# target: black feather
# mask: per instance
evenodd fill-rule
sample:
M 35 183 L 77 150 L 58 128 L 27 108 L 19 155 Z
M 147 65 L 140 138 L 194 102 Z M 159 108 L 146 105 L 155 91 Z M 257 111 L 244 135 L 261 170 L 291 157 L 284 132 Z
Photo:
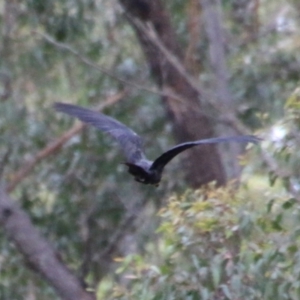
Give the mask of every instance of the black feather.
M 150 169 L 154 169 L 163 170 L 164 166 L 168 163 L 176 156 L 187 149 L 198 145 L 205 144 L 223 143 L 232 141 L 242 143 L 258 143 L 261 139 L 255 136 L 251 135 L 247 135 L 243 136 L 239 136 L 221 137 L 205 139 L 189 142 L 182 143 L 175 146 L 165 152 L 156 159 L 153 163 Z
M 101 113 L 77 106 L 69 104 L 61 103 L 55 103 L 55 108 L 56 110 L 67 114 L 77 118 L 83 122 L 91 125 L 111 135 L 121 146 L 127 159 L 131 163 L 135 163 L 143 158 L 144 158 L 143 147 L 142 139 L 133 131 L 129 128 L 118 121 L 112 118 Z

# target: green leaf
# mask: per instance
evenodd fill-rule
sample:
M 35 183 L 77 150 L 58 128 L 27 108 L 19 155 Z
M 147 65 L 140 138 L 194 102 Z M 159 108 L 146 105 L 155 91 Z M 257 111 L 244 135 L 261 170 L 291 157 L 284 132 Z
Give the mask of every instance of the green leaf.
M 291 198 L 282 204 L 282 208 L 286 210 L 289 209 L 294 206 L 297 202 L 298 201 L 294 198 Z

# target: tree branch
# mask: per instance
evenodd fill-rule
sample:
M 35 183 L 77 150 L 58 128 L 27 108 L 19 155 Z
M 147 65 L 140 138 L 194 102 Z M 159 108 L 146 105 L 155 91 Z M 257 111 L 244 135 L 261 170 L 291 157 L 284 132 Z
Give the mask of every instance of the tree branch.
M 77 278 L 72 273 L 59 258 L 58 254 L 52 247 L 40 234 L 36 228 L 35 229 L 26 213 L 7 195 L 3 186 L 0 186 L 0 223 L 8 237 L 12 240 L 17 248 L 32 268 L 42 276 L 56 291 L 62 299 L 69 300 L 96 300 L 95 295 L 86 291 L 81 281 Z
M 215 122 L 219 122 L 233 127 L 232 120 L 235 115 L 229 116 L 228 111 L 226 115 L 223 108 L 219 104 L 212 100 L 216 96 L 213 92 L 209 92 L 200 85 L 200 82 L 196 82 L 196 80 L 184 70 L 184 66 L 179 61 L 163 44 L 152 29 L 150 29 L 137 20 L 132 22 L 160 49 L 167 59 L 176 69 L 180 70 L 181 75 L 190 81 L 192 87 L 197 87 L 198 92 L 200 92 L 207 102 L 219 112 L 220 117 L 217 118 L 208 112 L 199 111 L 198 113 L 211 119 Z M 173 100 L 179 101 L 183 105 L 190 109 L 195 110 L 195 106 L 186 100 L 184 95 L 181 95 L 169 86 L 164 86 L 163 90 L 159 90 L 137 84 L 131 81 L 125 80 L 121 78 L 112 72 L 95 63 L 67 44 L 59 42 L 47 34 L 33 31 L 37 35 L 41 36 L 44 40 L 58 48 L 67 51 L 76 57 L 85 64 L 122 83 L 129 86 L 162 96 L 168 97 Z M 246 134 L 249 130 L 241 126 L 235 126 L 235 129 L 242 134 Z

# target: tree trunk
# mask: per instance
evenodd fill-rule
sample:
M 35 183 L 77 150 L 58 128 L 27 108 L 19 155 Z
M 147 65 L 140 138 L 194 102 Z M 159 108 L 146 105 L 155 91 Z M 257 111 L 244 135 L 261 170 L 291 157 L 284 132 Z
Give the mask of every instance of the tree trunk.
M 224 34 L 222 26 L 220 3 L 220 0 L 202 0 L 201 2 L 203 10 L 205 26 L 210 47 L 209 46 L 210 61 L 214 76 L 214 88 L 217 98 L 218 103 L 222 106 L 222 111 L 228 111 L 229 113 L 234 110 L 233 97 L 229 89 L 228 78 L 229 80 L 229 72 L 226 65 L 226 61 L 224 39 Z M 224 144 L 219 146 L 219 149 L 222 153 L 222 159 L 223 165 L 226 171 L 226 175 L 227 179 L 231 179 L 238 178 L 241 171 L 241 167 L 236 159 L 243 151 L 245 147 L 244 145 L 237 143 L 231 143 L 229 144 Z M 217 130 L 223 135 L 237 135 L 237 131 L 231 127 L 222 125 L 224 126 L 217 126 Z
M 200 91 L 196 89 L 188 82 L 186 77 L 182 75 L 166 57 L 162 52 L 145 34 L 136 24 L 135 19 L 139 20 L 146 27 L 151 27 L 154 31 L 160 42 L 178 61 L 183 62 L 183 54 L 176 39 L 174 31 L 171 25 L 170 18 L 161 2 L 157 0 L 119 0 L 125 8 L 129 16 L 129 20 L 134 27 L 151 69 L 154 78 L 162 90 L 172 91 L 173 93 L 181 96 L 185 101 L 180 101 L 169 96 L 164 96 L 162 100 L 165 106 L 168 115 L 173 125 L 173 131 L 178 143 L 183 142 L 212 137 L 214 136 L 213 124 L 205 114 L 202 108 Z M 216 145 L 201 145 L 203 146 L 193 148 L 185 153 L 184 165 L 186 172 L 187 183 L 192 187 L 195 188 L 212 181 L 216 181 L 219 185 L 225 184 L 226 177 Z

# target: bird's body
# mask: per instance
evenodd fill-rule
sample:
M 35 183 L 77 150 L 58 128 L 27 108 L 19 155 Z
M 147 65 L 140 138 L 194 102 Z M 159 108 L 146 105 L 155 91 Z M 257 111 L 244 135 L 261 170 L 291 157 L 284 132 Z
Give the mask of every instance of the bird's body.
M 166 164 L 177 155 L 183 151 L 192 147 L 203 144 L 209 144 L 235 141 L 233 142 L 256 143 L 261 139 L 251 135 L 212 138 L 182 143 L 173 147 L 161 155 L 153 161 L 148 160 L 145 155 L 143 150 L 142 139 L 132 130 L 118 121 L 101 113 L 90 110 L 79 106 L 62 103 L 55 103 L 56 110 L 77 118 L 83 122 L 93 126 L 111 135 L 120 145 L 128 161 L 124 164 L 128 166 L 128 172 L 134 176 L 135 180 L 141 183 L 148 184 L 158 185 L 161 179 L 163 170 Z
M 128 171 L 130 174 L 134 176 L 135 180 L 141 183 L 148 184 L 158 185 L 161 179 L 162 175 L 163 174 L 154 169 L 150 169 L 153 164 L 153 162 L 152 161 L 144 160 L 142 161 L 141 161 L 136 164 L 129 163 L 125 163 L 128 167 Z

